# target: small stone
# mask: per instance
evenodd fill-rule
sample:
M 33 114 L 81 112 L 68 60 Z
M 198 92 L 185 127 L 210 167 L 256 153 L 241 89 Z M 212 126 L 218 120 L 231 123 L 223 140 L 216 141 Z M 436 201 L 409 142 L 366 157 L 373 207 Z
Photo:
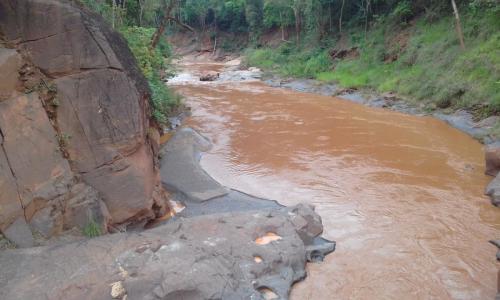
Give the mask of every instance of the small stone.
M 122 281 L 118 281 L 116 282 L 111 284 L 111 297 L 114 299 L 121 299 L 122 297 L 126 296 L 126 291 L 124 287 L 123 286 Z
M 260 237 L 255 240 L 255 243 L 259 245 L 265 245 L 270 243 L 274 241 L 277 241 L 282 239 L 282 237 L 272 232 L 269 232 L 264 235 L 265 236 Z
M 279 297 L 275 292 L 270 289 L 266 287 L 261 287 L 263 288 L 259 288 L 259 292 L 261 293 L 263 298 L 266 300 L 270 300 L 279 299 Z
M 219 77 L 219 73 L 214 71 L 209 71 L 202 73 L 200 76 L 200 81 L 214 81 L 218 79 Z
M 263 259 L 259 256 L 254 256 L 254 261 L 257 263 L 262 263 Z

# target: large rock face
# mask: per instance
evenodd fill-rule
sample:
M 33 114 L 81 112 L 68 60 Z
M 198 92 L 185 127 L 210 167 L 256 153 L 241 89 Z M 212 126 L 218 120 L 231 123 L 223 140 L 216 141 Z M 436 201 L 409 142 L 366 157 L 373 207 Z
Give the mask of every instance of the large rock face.
M 123 38 L 109 28 L 100 17 L 69 2 L 56 0 L 0 0 L 0 37 L 12 50 L 0 44 L 0 124 L 2 148 L 0 152 L 0 231 L 5 233 L 11 224 L 31 225 L 50 235 L 56 232 L 55 228 L 65 228 L 72 224 L 82 224 L 82 212 L 73 209 L 70 215 L 78 215 L 78 221 L 70 221 L 64 211 L 69 204 L 83 207 L 89 216 L 114 224 L 122 224 L 154 217 L 159 207 L 164 208 L 166 199 L 154 195 L 162 195 L 156 166 L 154 148 L 149 138 L 149 88 Z M 40 86 L 48 88 L 51 83 L 55 86 L 52 97 L 56 104 L 47 103 L 47 96 L 36 92 Z M 74 185 L 81 180 L 84 185 L 77 188 L 89 195 L 87 200 L 75 200 Z M 37 72 L 41 76 L 34 83 L 24 77 Z

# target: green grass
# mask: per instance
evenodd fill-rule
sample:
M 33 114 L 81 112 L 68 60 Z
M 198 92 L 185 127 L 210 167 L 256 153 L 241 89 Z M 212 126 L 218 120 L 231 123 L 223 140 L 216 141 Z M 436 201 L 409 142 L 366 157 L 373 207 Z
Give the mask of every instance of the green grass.
M 274 49 L 252 49 L 247 51 L 247 63 L 287 76 L 315 78 L 321 81 L 337 83 L 344 87 L 353 88 L 370 88 L 382 92 L 395 92 L 412 100 L 423 103 L 430 109 L 438 107 L 464 108 L 474 112 L 480 118 L 500 112 L 500 18 L 495 17 L 495 11 L 482 11 L 475 14 L 471 12 L 463 14 L 463 25 L 467 50 L 462 50 L 459 45 L 452 16 L 442 17 L 438 22 L 430 23 L 424 17 L 407 29 L 409 38 L 405 48 L 393 41 L 395 36 L 405 27 L 392 25 L 382 19 L 369 30 L 365 41 L 363 28 L 353 28 L 349 33 L 350 46 L 357 46 L 360 54 L 358 58 L 331 61 L 326 50 L 303 47 L 296 49 L 289 43 Z M 397 53 L 398 59 L 393 62 L 384 62 L 384 57 Z
M 248 64 L 269 70 L 275 70 L 280 74 L 284 76 L 302 77 L 309 78 L 314 78 L 317 73 L 328 70 L 331 64 L 327 50 L 319 49 L 297 50 L 294 43 L 286 43 L 276 49 L 265 48 L 261 49 L 250 49 L 246 51 L 246 59 Z
M 89 221 L 86 226 L 82 229 L 82 233 L 86 236 L 91 238 L 99 236 L 102 234 L 99 224 L 96 223 L 93 218 L 90 218 Z

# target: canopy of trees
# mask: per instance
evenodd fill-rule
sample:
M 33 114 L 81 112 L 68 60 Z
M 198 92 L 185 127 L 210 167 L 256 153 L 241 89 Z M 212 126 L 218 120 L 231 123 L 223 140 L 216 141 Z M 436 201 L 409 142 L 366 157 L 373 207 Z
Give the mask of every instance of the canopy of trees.
M 254 40 L 264 31 L 272 28 L 281 29 L 282 33 L 282 39 L 295 39 L 299 42 L 302 35 L 319 39 L 329 35 L 339 35 L 348 26 L 364 26 L 367 31 L 371 23 L 379 18 L 384 17 L 396 22 L 406 22 L 415 16 L 424 13 L 428 15 L 453 14 L 457 15 L 457 31 L 460 36 L 459 13 L 460 7 L 469 6 L 478 9 L 498 9 L 498 0 L 492 0 L 84 0 L 87 4 L 107 16 L 112 21 L 114 26 L 131 26 L 160 27 L 164 21 L 181 24 L 185 28 L 193 27 L 199 31 L 209 31 L 215 34 L 219 31 L 234 33 L 248 33 L 250 40 Z M 293 36 L 286 36 L 285 28 L 293 29 Z

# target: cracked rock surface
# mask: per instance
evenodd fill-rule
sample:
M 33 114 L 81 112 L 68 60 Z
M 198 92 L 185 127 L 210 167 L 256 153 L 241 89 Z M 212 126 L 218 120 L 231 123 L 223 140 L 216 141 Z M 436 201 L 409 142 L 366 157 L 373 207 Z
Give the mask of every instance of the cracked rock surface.
M 292 208 L 272 208 L 249 212 L 233 212 L 185 218 L 178 218 L 174 221 L 140 233 L 125 233 L 109 235 L 89 240 L 57 246 L 3 251 L 0 255 L 0 299 L 111 299 L 127 295 L 127 299 L 262 299 L 261 291 L 270 290 L 282 299 L 287 299 L 292 284 L 305 277 L 306 251 L 300 232 L 311 229 L 319 225 L 307 223 L 299 228 L 292 222 L 296 217 L 315 223 L 307 216 L 311 213 L 305 205 Z M 256 240 L 271 232 L 281 237 L 264 245 L 257 244 Z
M 71 1 L 55 0 L 0 0 L 0 191 L 0 232 L 19 247 L 29 247 L 36 244 L 30 232 L 49 238 L 74 225 L 81 228 L 92 219 L 99 219 L 102 234 L 106 233 L 109 225 L 125 226 L 157 217 L 168 206 L 159 179 L 156 156 L 158 147 L 155 140 L 151 138 L 156 130 L 149 120 L 149 87 L 124 39 L 100 17 Z M 75 184 L 87 186 L 79 188 L 89 195 L 83 206 L 78 199 L 71 200 Z M 64 213 L 67 208 L 72 214 Z M 73 215 L 78 220 L 70 220 Z

